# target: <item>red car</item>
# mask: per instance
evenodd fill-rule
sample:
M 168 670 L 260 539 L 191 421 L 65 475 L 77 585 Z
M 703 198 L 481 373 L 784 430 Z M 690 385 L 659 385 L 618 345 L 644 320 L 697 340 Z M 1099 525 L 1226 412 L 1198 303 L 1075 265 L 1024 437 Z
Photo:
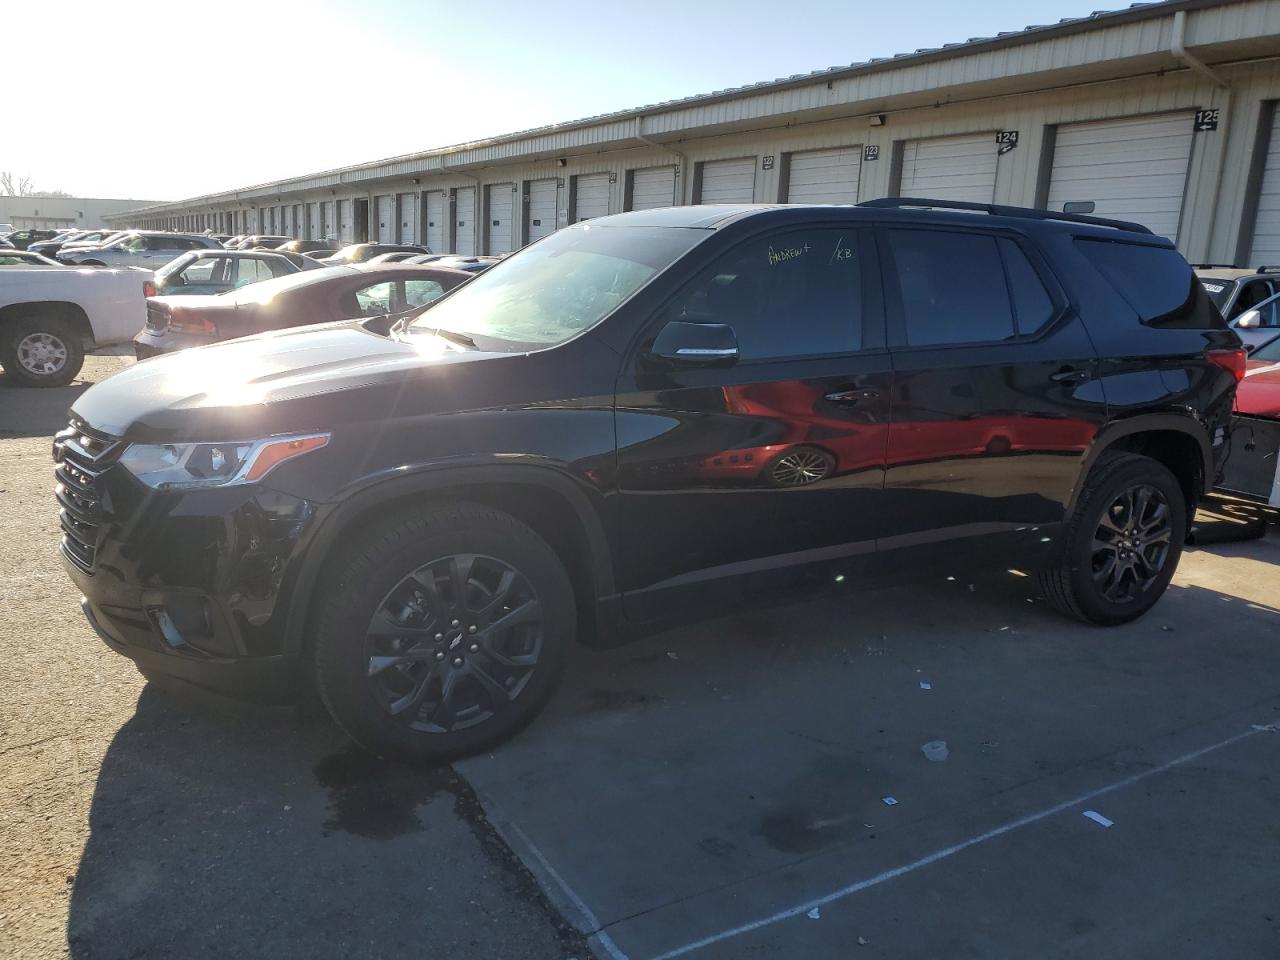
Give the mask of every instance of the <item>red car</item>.
M 218 295 L 156 297 L 148 298 L 146 326 L 133 340 L 138 359 L 277 329 L 362 317 L 399 314 L 427 304 L 471 278 L 471 273 L 444 267 L 394 264 L 368 267 L 341 266 L 312 270 L 264 281 Z
M 1280 378 L 1280 336 L 1256 349 L 1248 357 L 1246 371 L 1237 388 L 1235 412 L 1232 421 L 1231 449 L 1219 489 L 1280 508 Z

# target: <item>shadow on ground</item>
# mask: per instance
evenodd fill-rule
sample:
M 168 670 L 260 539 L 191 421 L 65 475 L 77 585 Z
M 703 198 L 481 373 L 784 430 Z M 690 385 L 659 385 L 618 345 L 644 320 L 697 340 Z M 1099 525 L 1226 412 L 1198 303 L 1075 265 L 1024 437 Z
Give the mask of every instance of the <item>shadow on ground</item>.
M 351 748 L 326 720 L 308 721 L 291 714 L 232 707 L 149 684 L 138 701 L 136 713 L 116 734 L 101 767 L 90 812 L 90 836 L 74 880 L 68 923 L 69 951 L 74 958 L 267 956 L 279 958 L 439 956 L 513 958 L 586 956 L 581 940 L 550 909 L 534 881 L 491 830 L 469 787 L 450 768 L 414 769 L 378 760 Z

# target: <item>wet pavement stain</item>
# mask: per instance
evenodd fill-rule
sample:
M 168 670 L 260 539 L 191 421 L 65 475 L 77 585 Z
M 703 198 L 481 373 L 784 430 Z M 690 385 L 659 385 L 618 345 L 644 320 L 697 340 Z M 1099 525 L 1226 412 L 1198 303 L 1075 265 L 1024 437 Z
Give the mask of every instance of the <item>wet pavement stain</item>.
M 418 808 L 449 788 L 449 781 L 455 776 L 450 769 L 418 769 L 376 757 L 353 746 L 322 758 L 313 768 L 318 782 L 328 790 L 330 817 L 325 823 L 325 832 L 344 832 L 367 838 L 388 839 L 422 830 L 422 824 L 417 815 Z

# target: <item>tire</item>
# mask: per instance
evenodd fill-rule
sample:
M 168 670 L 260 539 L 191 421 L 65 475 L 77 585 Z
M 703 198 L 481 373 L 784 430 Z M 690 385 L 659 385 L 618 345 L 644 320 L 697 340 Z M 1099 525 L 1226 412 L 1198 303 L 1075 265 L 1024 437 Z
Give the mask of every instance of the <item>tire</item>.
M 84 349 L 80 336 L 69 322 L 55 314 L 39 312 L 21 315 L 0 325 L 0 363 L 6 374 L 21 385 L 39 387 L 60 387 L 69 383 L 79 374 L 84 362 Z
M 551 696 L 562 674 L 565 655 L 576 628 L 576 608 L 570 580 L 558 556 L 532 529 L 505 513 L 484 506 L 463 503 L 413 509 L 391 516 L 364 535 L 334 562 L 319 583 L 314 613 L 314 667 L 318 692 L 333 718 L 353 740 L 371 752 L 416 762 L 438 762 L 474 753 L 512 736 L 534 718 Z M 463 592 L 453 589 L 457 580 L 468 584 Z
M 1076 509 L 1065 525 L 1060 558 L 1039 573 L 1039 584 L 1047 601 L 1061 613 L 1096 625 L 1117 625 L 1135 620 L 1149 610 L 1164 593 L 1177 567 L 1187 532 L 1187 507 L 1184 492 L 1174 475 L 1161 463 L 1137 454 L 1121 454 L 1104 458 L 1088 476 Z
M 766 465 L 762 472 L 768 486 L 780 488 L 803 486 L 818 482 L 828 477 L 835 471 L 836 459 L 828 452 L 817 447 L 806 445 L 798 445 L 789 448 L 774 456 Z

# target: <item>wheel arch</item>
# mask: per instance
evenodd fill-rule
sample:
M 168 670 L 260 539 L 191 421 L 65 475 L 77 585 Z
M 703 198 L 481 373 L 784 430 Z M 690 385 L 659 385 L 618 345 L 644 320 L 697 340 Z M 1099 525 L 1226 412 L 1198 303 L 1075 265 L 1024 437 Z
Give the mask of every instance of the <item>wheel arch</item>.
M 456 501 L 485 505 L 510 514 L 538 533 L 563 560 L 573 586 L 579 615 L 580 638 L 591 645 L 601 645 L 604 636 L 618 629 L 616 593 L 612 559 L 601 513 L 581 483 L 552 468 L 529 465 L 442 467 L 378 482 L 353 494 L 337 506 L 314 532 L 290 596 L 285 639 L 286 653 L 305 653 L 310 644 L 313 594 L 326 566 L 333 558 L 332 547 L 353 531 L 361 529 L 378 518 L 412 504 Z
M 1213 454 L 1207 431 L 1199 422 L 1190 417 L 1172 414 L 1142 416 L 1115 422 L 1104 427 L 1098 434 L 1083 461 L 1068 503 L 1068 516 L 1075 508 L 1079 497 L 1094 466 L 1108 453 L 1125 452 L 1139 454 L 1156 460 L 1168 468 L 1177 479 L 1186 499 L 1188 518 L 1192 515 L 1213 474 Z
M 91 347 L 95 341 L 91 323 L 85 310 L 78 304 L 70 301 L 50 300 L 39 301 L 26 301 L 0 307 L 0 330 L 8 323 L 21 318 L 37 316 L 51 315 L 67 321 L 81 338 L 84 348 Z

